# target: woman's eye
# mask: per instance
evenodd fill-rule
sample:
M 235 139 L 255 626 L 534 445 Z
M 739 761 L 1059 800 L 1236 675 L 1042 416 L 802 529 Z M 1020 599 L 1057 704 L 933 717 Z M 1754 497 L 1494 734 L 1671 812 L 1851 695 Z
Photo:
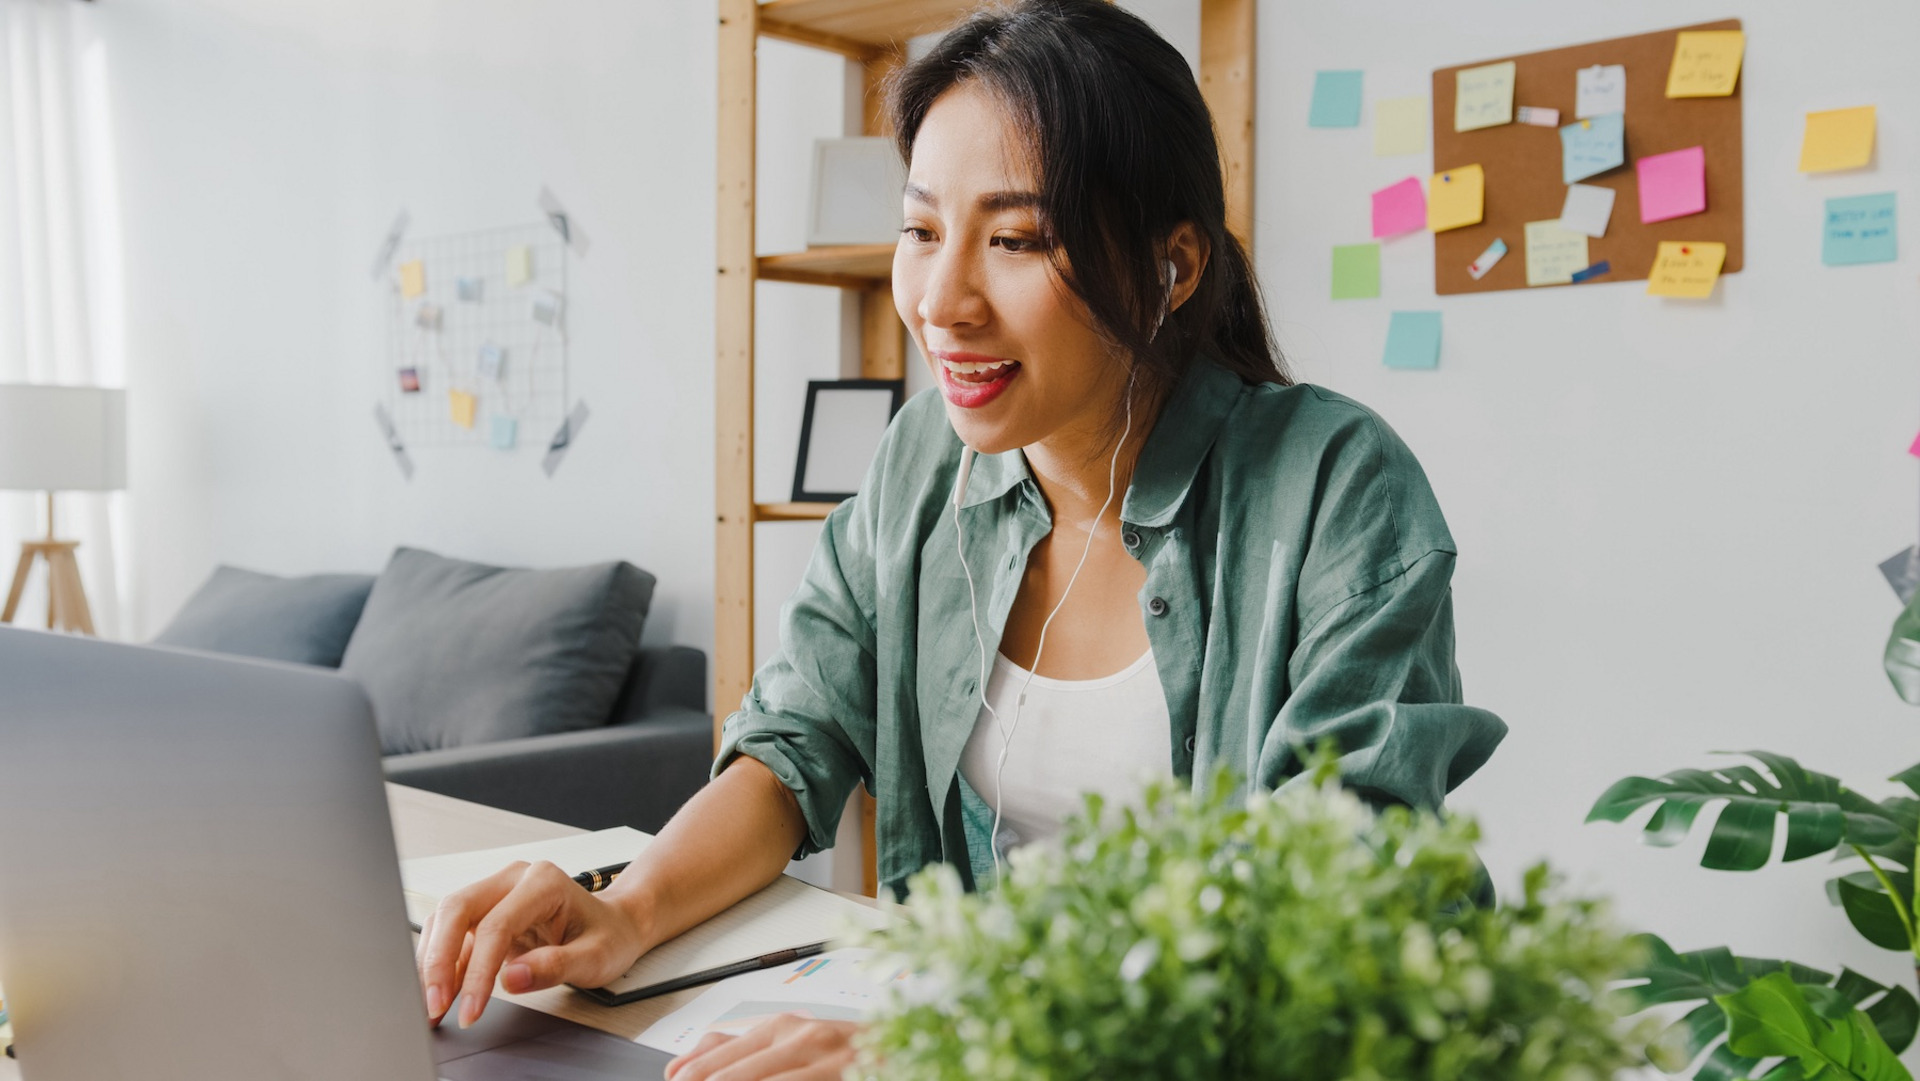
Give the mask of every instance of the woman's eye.
M 907 226 L 900 231 L 912 240 L 918 242 L 926 242 L 931 240 L 931 231 L 922 227 L 912 226 Z
M 1038 243 L 1034 240 L 1016 237 L 1001 236 L 993 238 L 994 242 L 999 243 L 1002 248 L 1012 254 L 1023 254 L 1032 252 L 1038 248 Z

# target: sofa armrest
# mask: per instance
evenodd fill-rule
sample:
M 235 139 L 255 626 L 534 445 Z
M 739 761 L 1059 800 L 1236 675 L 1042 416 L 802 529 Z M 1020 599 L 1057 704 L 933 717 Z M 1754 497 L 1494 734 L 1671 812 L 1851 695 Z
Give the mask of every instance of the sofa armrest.
M 706 656 L 701 650 L 681 644 L 661 647 L 642 647 L 638 652 L 611 711 L 609 724 L 620 725 L 640 720 L 661 710 L 675 707 L 705 712 L 708 691 Z
M 588 829 L 630 826 L 653 834 L 705 783 L 712 758 L 713 734 L 711 718 L 701 711 L 663 707 L 635 721 L 602 728 L 506 740 L 385 757 L 386 778 L 397 783 Z

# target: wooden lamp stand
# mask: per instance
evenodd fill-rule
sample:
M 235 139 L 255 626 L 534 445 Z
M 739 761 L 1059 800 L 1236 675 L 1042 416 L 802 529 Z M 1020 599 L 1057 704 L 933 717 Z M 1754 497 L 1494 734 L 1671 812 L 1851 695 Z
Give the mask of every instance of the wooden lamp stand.
M 30 573 L 36 560 L 43 557 L 49 566 L 47 628 L 91 635 L 95 633 L 74 552 L 80 542 L 54 539 L 54 494 L 47 492 L 48 535 L 42 540 L 25 542 L 0 620 L 0 624 L 13 622 Z

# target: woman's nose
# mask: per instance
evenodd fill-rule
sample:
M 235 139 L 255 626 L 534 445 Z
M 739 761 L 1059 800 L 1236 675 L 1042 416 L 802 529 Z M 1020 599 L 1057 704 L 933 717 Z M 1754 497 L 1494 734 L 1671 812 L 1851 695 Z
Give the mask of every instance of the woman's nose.
M 933 256 L 917 307 L 922 322 L 935 327 L 969 326 L 985 323 L 988 307 L 981 286 L 979 268 L 961 252 L 949 249 Z

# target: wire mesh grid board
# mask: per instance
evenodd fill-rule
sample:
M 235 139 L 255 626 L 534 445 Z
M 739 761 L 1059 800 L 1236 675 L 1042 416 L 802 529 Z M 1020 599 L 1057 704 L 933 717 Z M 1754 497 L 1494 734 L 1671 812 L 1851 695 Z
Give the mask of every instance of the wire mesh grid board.
M 527 440 L 540 441 L 564 419 L 568 393 L 566 319 L 567 248 L 547 222 L 433 237 L 409 238 L 397 248 L 388 279 L 386 401 L 396 429 L 408 446 L 490 446 L 506 451 Z

